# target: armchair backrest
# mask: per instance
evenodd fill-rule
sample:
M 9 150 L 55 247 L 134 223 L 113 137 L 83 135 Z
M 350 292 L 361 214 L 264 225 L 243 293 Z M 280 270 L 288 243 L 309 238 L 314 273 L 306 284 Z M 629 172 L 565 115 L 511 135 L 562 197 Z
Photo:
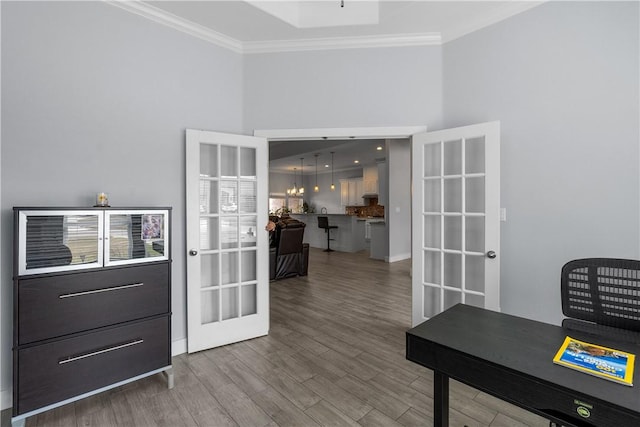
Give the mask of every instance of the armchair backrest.
M 562 267 L 561 278 L 562 309 L 564 314 L 570 318 L 588 321 L 603 325 L 636 331 L 640 331 L 640 260 L 632 260 L 605 258 L 588 258 L 570 261 Z
M 304 231 L 304 225 L 299 227 L 289 227 L 281 229 L 279 239 L 277 251 L 278 256 L 283 255 L 302 252 Z

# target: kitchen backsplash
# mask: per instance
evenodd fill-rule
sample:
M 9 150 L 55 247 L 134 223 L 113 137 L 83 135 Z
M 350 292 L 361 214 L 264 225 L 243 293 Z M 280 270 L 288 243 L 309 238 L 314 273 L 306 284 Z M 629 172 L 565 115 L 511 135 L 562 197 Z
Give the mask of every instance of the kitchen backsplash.
M 384 217 L 384 206 L 378 204 L 378 198 L 368 198 L 369 204 L 368 206 L 349 206 L 345 207 L 345 213 L 348 215 L 362 217 Z

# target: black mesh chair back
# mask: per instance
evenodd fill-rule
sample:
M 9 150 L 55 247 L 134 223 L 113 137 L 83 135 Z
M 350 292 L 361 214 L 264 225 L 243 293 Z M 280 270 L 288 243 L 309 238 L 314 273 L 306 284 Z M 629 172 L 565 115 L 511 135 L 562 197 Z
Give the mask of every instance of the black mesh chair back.
M 328 221 L 328 217 L 324 216 L 319 216 L 317 217 L 318 223 L 318 227 L 326 230 L 329 226 Z
M 561 276 L 562 310 L 567 317 L 607 326 L 640 332 L 640 260 L 633 260 L 602 258 L 574 259 L 563 266 Z

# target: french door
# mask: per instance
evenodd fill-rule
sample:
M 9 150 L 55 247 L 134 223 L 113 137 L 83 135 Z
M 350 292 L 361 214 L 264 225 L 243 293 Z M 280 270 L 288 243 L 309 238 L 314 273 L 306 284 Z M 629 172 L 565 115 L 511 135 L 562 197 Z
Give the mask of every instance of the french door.
M 412 189 L 413 193 L 412 214 L 412 322 L 414 326 L 458 303 L 463 303 L 500 311 L 500 265 L 499 261 L 500 229 L 500 157 L 499 153 L 500 131 L 499 121 L 444 130 L 415 134 L 412 138 Z
M 188 352 L 190 353 L 268 334 L 269 325 L 268 233 L 263 229 L 268 220 L 267 206 L 268 184 L 268 159 L 267 140 L 263 138 L 194 130 L 186 130 L 186 200 L 187 247 L 187 302 Z

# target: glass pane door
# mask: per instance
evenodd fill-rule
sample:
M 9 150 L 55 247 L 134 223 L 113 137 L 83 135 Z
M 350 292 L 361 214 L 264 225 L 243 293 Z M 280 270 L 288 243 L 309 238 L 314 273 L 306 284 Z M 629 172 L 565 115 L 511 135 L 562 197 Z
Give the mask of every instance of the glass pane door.
M 224 134 L 194 131 L 192 139 L 188 138 L 187 152 L 188 238 L 189 242 L 188 273 L 189 352 L 237 341 L 236 335 L 257 336 L 268 327 L 268 314 L 259 311 L 268 295 L 267 269 L 260 279 L 259 259 L 264 259 L 264 269 L 268 268 L 266 254 L 267 246 L 260 248 L 260 242 L 266 243 L 268 237 L 259 224 L 267 222 L 266 157 L 266 141 L 260 138 L 233 136 L 240 139 L 249 138 L 248 143 L 225 143 L 226 137 L 217 138 Z M 260 168 L 263 172 L 262 183 L 258 178 Z M 194 164 L 198 166 L 197 174 L 191 169 Z M 264 168 L 258 164 L 258 159 L 264 160 Z M 197 198 L 192 190 L 197 187 Z
M 251 148 L 212 144 L 200 144 L 200 211 L 201 273 L 201 324 L 213 323 L 245 316 L 256 314 L 256 238 L 257 228 L 256 181 L 255 148 Z
M 414 270 L 413 288 L 414 324 L 432 317 L 456 304 L 461 303 L 490 308 L 499 308 L 499 261 L 485 255 L 490 251 L 497 253 L 499 246 L 499 123 L 490 123 L 417 135 L 413 138 L 413 189 L 418 191 L 418 197 L 414 201 L 413 226 L 415 235 L 420 236 L 414 240 L 413 252 Z

